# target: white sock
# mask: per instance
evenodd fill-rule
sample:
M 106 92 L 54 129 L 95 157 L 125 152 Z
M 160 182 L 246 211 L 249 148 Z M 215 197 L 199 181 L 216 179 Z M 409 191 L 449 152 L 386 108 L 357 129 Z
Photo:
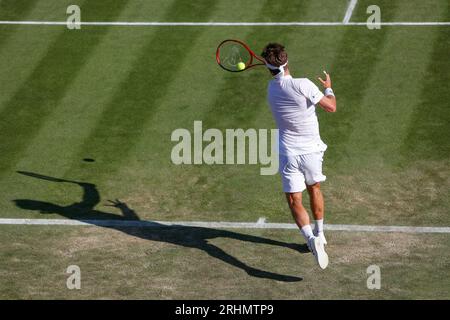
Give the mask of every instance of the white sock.
M 309 225 L 310 224 L 306 225 L 301 228 L 301 232 L 303 236 L 304 236 L 307 241 L 311 238 L 314 237 L 311 226 Z
M 315 223 L 315 227 L 314 234 L 318 235 L 316 234 L 323 232 L 323 219 L 319 219 L 321 220 L 316 220 Z

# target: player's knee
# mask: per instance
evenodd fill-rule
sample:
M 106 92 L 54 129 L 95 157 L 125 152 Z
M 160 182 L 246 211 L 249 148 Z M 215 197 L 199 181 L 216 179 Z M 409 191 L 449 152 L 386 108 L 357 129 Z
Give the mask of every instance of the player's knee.
M 311 185 L 308 185 L 307 187 L 308 191 L 310 194 L 313 193 L 318 193 L 322 192 L 320 190 L 320 182 L 318 182 Z
M 297 207 L 302 206 L 302 194 L 301 192 L 298 192 L 294 193 L 287 193 L 287 196 L 289 204 L 292 208 L 294 206 Z

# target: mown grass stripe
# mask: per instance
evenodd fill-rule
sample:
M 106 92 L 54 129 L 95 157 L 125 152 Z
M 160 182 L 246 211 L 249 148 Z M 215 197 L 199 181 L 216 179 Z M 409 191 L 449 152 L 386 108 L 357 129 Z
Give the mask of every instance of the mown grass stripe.
M 327 142 L 331 147 L 327 151 L 327 155 L 335 164 L 335 169 L 339 169 L 339 164 L 344 164 L 347 171 L 349 169 L 347 145 L 351 135 L 355 129 L 355 123 L 361 115 L 361 106 L 365 95 L 370 85 L 371 78 L 379 63 L 383 58 L 380 54 L 385 44 L 388 33 L 392 31 L 385 27 L 380 30 L 363 30 L 352 28 L 346 30 L 344 35 L 340 42 L 339 46 L 332 65 L 333 67 L 331 71 L 335 80 L 333 84 L 337 97 L 338 104 L 336 113 L 331 117 L 321 117 L 321 124 L 327 131 Z M 385 14 L 389 17 L 395 15 L 396 9 L 394 9 Z
M 186 59 L 187 53 L 192 50 L 195 45 L 195 41 L 205 29 L 195 29 L 187 31 L 177 31 L 165 28 L 158 28 L 147 41 L 140 55 L 135 61 L 128 76 L 121 85 L 119 90 L 111 98 L 111 102 L 103 109 L 102 116 L 80 150 L 78 158 L 82 158 L 87 154 L 98 160 L 102 165 L 97 172 L 97 182 L 107 175 L 107 180 L 128 158 L 128 153 L 139 140 L 145 125 L 149 124 L 157 111 L 159 104 L 166 95 L 172 93 L 168 91 L 171 82 L 175 80 L 178 73 Z M 207 0 L 192 3 L 181 0 L 173 2 L 167 10 L 166 18 L 172 16 L 175 9 L 181 12 L 208 17 L 214 12 L 214 4 Z M 71 167 L 66 174 L 72 176 L 77 172 L 76 176 L 82 177 L 86 174 L 77 160 Z
M 28 16 L 28 15 L 36 5 L 36 1 L 20 0 L 4 0 L 0 2 L 0 10 L 3 18 L 9 18 L 22 19 Z M 3 49 L 4 44 L 14 35 L 18 25 L 14 25 L 17 27 L 9 28 L 4 28 L 0 29 L 0 50 Z
M 416 157 L 421 159 L 450 160 L 450 136 L 449 132 L 450 122 L 450 114 L 448 110 L 450 98 L 450 90 L 448 90 L 448 84 L 450 81 L 450 76 L 449 72 L 450 68 L 449 52 L 450 44 L 450 29 L 439 28 L 435 30 L 438 34 L 432 46 L 432 53 L 424 75 L 420 80 L 422 85 L 419 98 L 410 122 L 407 135 L 403 142 L 402 152 L 406 158 Z M 446 18 L 450 18 L 450 9 L 447 5 Z
M 0 113 L 4 106 L 4 103 L 10 99 L 11 97 L 29 76 L 48 48 L 47 41 L 51 41 L 58 32 L 57 29 L 52 29 L 52 33 L 40 28 L 29 28 L 19 25 L 10 26 L 4 25 L 0 27 L 0 69 L 3 75 L 9 75 L 14 74 L 14 77 L 8 76 L 3 76 L 0 80 L 0 86 L 2 90 L 0 97 Z M 25 19 L 32 16 L 40 9 L 37 1 L 19 0 L 6 0 L 0 2 L 0 14 L 5 18 Z M 30 47 L 33 53 L 34 54 L 30 55 Z
M 420 99 L 420 92 L 423 76 L 427 71 L 427 63 L 436 63 L 432 59 L 432 49 L 437 30 L 446 28 L 419 29 L 413 37 L 408 37 L 409 33 L 403 29 L 391 30 L 388 36 L 384 41 L 384 48 L 379 53 L 383 58 L 371 74 L 371 78 L 367 80 L 367 86 L 363 101 L 359 108 L 360 112 L 358 119 L 354 123 L 354 129 L 347 143 L 347 151 L 351 157 L 360 156 L 360 164 L 375 167 L 383 164 L 385 170 L 390 166 L 405 166 L 405 160 L 399 152 L 405 139 L 414 107 Z M 439 93 L 435 93 L 442 99 L 445 98 Z M 447 38 L 447 46 L 447 50 L 449 42 Z M 431 95 L 427 92 L 427 98 Z M 426 105 L 421 107 L 427 109 Z
M 119 90 L 120 86 L 128 75 L 137 55 L 141 52 L 145 44 L 141 39 L 146 39 L 156 30 L 142 29 L 131 34 L 127 29 L 110 29 L 89 57 L 88 62 L 81 68 L 67 92 L 60 102 L 58 107 L 51 115 L 30 143 L 21 160 L 17 163 L 16 168 L 32 168 L 37 171 L 48 171 L 48 161 L 52 163 L 51 173 L 60 176 L 65 173 L 79 151 L 83 143 L 99 120 L 104 106 L 108 105 L 112 96 Z M 132 3 L 122 11 L 121 16 L 126 16 L 135 10 Z
M 87 32 L 82 32 L 63 30 L 60 35 L 50 46 L 46 56 L 41 61 L 24 84 L 6 104 L 0 114 L 0 150 L 2 157 L 0 164 L 0 176 L 20 159 L 28 143 L 33 137 L 64 96 L 66 91 L 100 40 L 106 33 L 108 28 Z M 110 8 L 111 12 L 117 16 L 128 1 L 123 1 L 118 5 Z M 89 10 L 89 2 L 85 8 Z

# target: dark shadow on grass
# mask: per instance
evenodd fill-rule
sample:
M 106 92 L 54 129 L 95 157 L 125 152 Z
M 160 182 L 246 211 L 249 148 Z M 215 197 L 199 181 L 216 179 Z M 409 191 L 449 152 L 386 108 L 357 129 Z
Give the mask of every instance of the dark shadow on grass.
M 99 226 L 115 229 L 130 235 L 153 241 L 167 242 L 189 248 L 194 248 L 205 251 L 211 256 L 243 270 L 249 275 L 260 278 L 264 278 L 286 282 L 302 281 L 300 277 L 284 275 L 261 270 L 251 267 L 212 244 L 207 240 L 217 238 L 227 238 L 261 244 L 266 244 L 289 248 L 302 253 L 308 252 L 307 247 L 293 243 L 286 243 L 270 239 L 224 230 L 202 227 L 195 227 L 179 225 L 168 226 L 154 222 L 145 227 L 128 227 L 109 225 L 105 225 L 105 220 L 140 221 L 138 214 L 125 203 L 118 200 L 110 201 L 108 205 L 117 208 L 122 212 L 121 216 L 115 214 L 94 209 L 96 205 L 100 203 L 100 195 L 95 184 L 56 178 L 29 172 L 18 171 L 18 173 L 31 177 L 59 183 L 71 183 L 80 186 L 83 191 L 83 199 L 68 206 L 62 206 L 52 203 L 42 201 L 25 199 L 16 199 L 12 201 L 21 209 L 37 211 L 43 214 L 58 214 L 70 219 L 83 220 L 89 219 L 90 222 Z

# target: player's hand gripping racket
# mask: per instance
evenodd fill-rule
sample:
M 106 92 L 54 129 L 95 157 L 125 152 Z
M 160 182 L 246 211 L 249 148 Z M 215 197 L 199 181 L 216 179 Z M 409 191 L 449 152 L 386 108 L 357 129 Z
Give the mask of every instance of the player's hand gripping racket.
M 255 66 L 265 66 L 265 62 L 264 59 L 255 54 L 244 42 L 238 40 L 228 39 L 221 42 L 217 48 L 216 53 L 216 60 L 220 67 L 227 71 L 234 72 L 241 72 L 249 69 Z

